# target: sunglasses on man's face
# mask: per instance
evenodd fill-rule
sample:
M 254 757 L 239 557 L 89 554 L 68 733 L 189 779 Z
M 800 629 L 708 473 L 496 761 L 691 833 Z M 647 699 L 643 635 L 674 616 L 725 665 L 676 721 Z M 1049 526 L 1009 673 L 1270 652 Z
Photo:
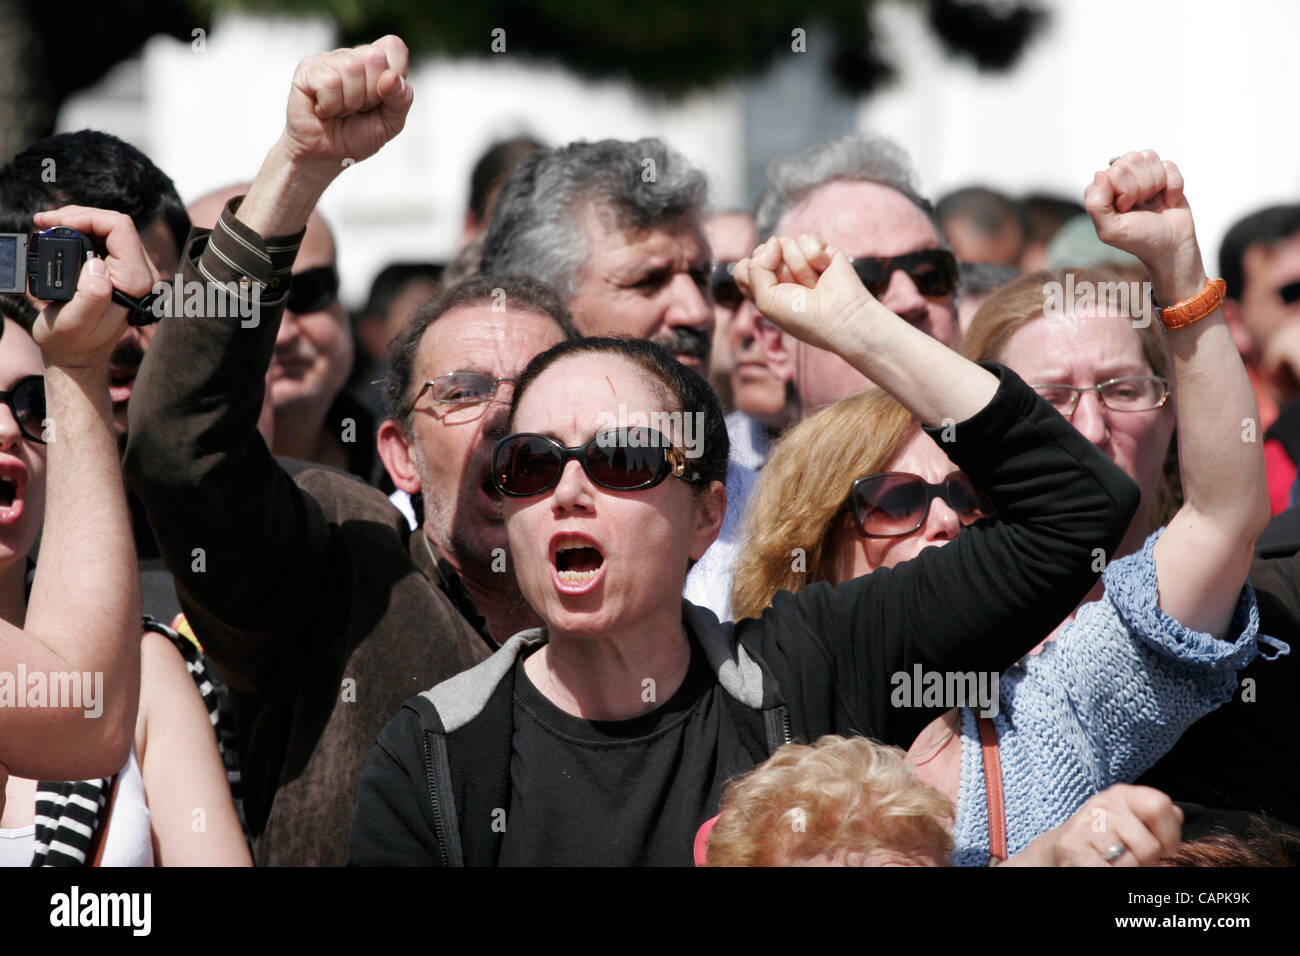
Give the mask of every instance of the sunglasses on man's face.
M 23 435 L 30 440 L 40 444 L 45 444 L 42 434 L 42 424 L 46 418 L 46 407 L 43 375 L 31 375 L 18 380 L 9 391 L 0 391 L 0 402 L 8 405 Z
M 549 436 L 532 433 L 517 433 L 501 439 L 494 448 L 492 475 L 495 486 L 505 496 L 524 498 L 549 492 L 557 486 L 568 461 L 577 459 L 590 480 L 600 487 L 615 491 L 631 491 L 652 488 L 671 475 L 689 482 L 698 480 L 697 476 L 687 473 L 685 455 L 657 430 L 643 427 L 602 430 L 584 445 L 568 448 Z
M 965 527 L 992 512 L 991 505 L 963 474 L 953 474 L 940 483 L 928 483 L 921 477 L 907 473 L 882 473 L 859 478 L 854 482 L 846 506 L 851 512 L 859 530 L 865 537 L 895 537 L 909 535 L 924 525 L 934 498 L 944 499 Z
M 1289 306 L 1294 304 L 1300 300 L 1300 280 L 1296 280 L 1280 287 L 1277 292 L 1284 304 Z
M 916 252 L 890 257 L 858 257 L 850 260 L 855 271 L 872 296 L 878 299 L 883 297 L 889 286 L 894 272 L 900 270 L 906 273 L 923 296 L 938 297 L 951 295 L 956 287 L 958 276 L 957 260 L 951 252 L 941 249 L 924 249 Z
M 713 265 L 711 275 L 711 288 L 714 302 L 721 307 L 731 310 L 737 309 L 743 300 L 743 296 L 734 278 L 735 262 L 718 262 Z
M 299 315 L 303 315 L 324 310 L 332 304 L 337 296 L 339 285 L 339 276 L 334 266 L 320 266 L 294 273 L 285 309 Z

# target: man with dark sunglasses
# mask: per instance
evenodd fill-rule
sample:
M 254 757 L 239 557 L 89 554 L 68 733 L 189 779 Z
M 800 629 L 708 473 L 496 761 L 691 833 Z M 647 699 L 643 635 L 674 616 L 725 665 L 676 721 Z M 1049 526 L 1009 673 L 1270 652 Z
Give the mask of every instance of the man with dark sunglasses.
M 329 226 L 317 211 L 311 215 L 292 273 L 292 282 L 279 330 L 269 376 L 267 394 L 274 418 L 272 452 L 278 456 L 340 468 L 378 486 L 384 476 L 374 447 L 375 419 L 368 409 L 345 389 L 353 364 L 353 347 L 349 318 L 338 297 L 339 280 L 336 262 L 336 246 Z M 189 214 L 196 228 L 213 228 L 228 201 L 248 191 L 247 182 L 211 192 L 190 203 Z
M 759 241 L 751 215 L 739 209 L 712 214 L 702 224 L 714 258 L 711 286 L 715 323 L 712 337 L 708 378 L 723 405 L 724 413 L 735 407 L 731 378 L 734 362 L 730 342 L 730 325 L 742 298 L 732 275 L 735 263 L 750 254 Z
M 909 159 L 899 147 L 884 138 L 857 133 L 778 161 L 770 167 L 768 185 L 758 203 L 756 219 L 760 236 L 813 234 L 845 252 L 870 292 L 892 311 L 945 344 L 952 345 L 956 338 L 956 258 L 945 246 L 936 227 L 930 203 L 917 192 Z M 804 415 L 873 385 L 839 356 L 783 336 L 764 339 L 778 365 L 790 351 L 796 388 Z

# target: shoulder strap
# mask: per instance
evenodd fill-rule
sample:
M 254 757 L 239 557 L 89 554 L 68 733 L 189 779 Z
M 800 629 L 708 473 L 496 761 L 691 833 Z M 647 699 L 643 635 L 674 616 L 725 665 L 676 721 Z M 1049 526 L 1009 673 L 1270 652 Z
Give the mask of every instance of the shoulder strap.
M 1003 784 L 997 734 L 993 721 L 987 717 L 979 717 L 978 722 L 984 769 L 985 773 L 991 855 L 1001 862 L 1007 858 L 1006 823 Z

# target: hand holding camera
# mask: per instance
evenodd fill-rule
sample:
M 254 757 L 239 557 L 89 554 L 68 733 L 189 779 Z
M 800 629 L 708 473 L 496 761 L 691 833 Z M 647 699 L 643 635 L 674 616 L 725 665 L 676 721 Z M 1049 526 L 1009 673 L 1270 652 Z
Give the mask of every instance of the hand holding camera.
M 34 295 L 40 290 L 55 291 L 67 299 L 50 301 L 32 329 L 33 337 L 44 353 L 47 365 L 68 368 L 103 368 L 127 324 L 128 308 L 116 302 L 115 290 L 134 300 L 149 294 L 158 278 L 128 215 L 73 205 L 36 214 L 35 222 L 38 229 L 66 228 L 99 240 L 106 255 L 84 256 L 85 245 L 71 233 L 57 232 L 52 238 L 63 240 L 57 254 L 50 254 L 51 268 L 39 272 L 31 286 Z M 70 260 L 79 245 L 84 253 L 80 265 Z

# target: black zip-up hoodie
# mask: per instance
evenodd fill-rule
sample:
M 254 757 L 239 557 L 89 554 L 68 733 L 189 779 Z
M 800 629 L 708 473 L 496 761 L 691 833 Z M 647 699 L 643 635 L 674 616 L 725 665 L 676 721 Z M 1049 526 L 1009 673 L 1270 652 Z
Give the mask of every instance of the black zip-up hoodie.
M 790 738 L 812 741 L 827 733 L 862 734 L 905 748 L 943 708 L 891 705 L 892 676 L 901 673 L 1000 672 L 1030 650 L 1074 609 L 1096 580 L 1102 561 L 1112 557 L 1140 501 L 1137 486 L 1013 373 L 992 362 L 985 365 L 1002 379 L 990 404 L 965 423 L 925 429 L 994 504 L 996 516 L 978 522 L 945 547 L 927 548 L 913 560 L 836 586 L 817 583 L 796 594 L 781 592 L 760 618 L 722 625 L 711 612 L 684 602 L 683 625 L 703 650 L 723 689 L 741 742 L 756 764 Z M 519 633 L 487 660 L 408 701 L 382 733 L 363 770 L 349 844 L 349 863 L 361 865 L 495 865 L 505 836 L 493 817 L 509 811 L 515 661 L 522 652 L 545 641 L 544 630 Z

